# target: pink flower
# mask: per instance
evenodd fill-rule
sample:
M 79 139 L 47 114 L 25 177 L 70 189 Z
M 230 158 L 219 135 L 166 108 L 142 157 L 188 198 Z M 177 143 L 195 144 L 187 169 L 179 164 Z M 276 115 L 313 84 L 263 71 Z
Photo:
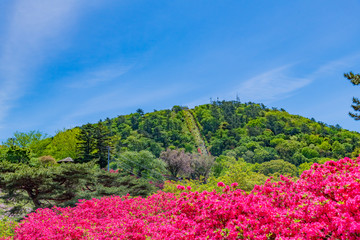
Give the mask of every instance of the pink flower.
M 217 186 L 218 184 L 218 187 L 224 187 L 226 185 L 222 182 L 218 182 Z
M 179 194 L 173 193 L 159 192 L 146 198 L 125 196 L 121 197 L 117 196 L 105 197 L 100 199 L 82 200 L 74 208 L 65 208 L 39 209 L 35 212 L 27 215 L 19 224 L 15 231 L 14 239 L 134 239 L 142 239 L 146 236 L 152 239 L 219 239 L 238 239 L 240 235 L 245 239 L 267 239 L 271 238 L 296 239 L 323 239 L 331 237 L 331 239 L 359 239 L 360 233 L 360 158 L 353 160 L 347 158 L 321 165 L 314 165 L 309 171 L 305 171 L 296 182 L 286 178 L 278 182 L 267 181 L 264 185 L 258 185 L 249 193 L 239 190 L 233 191 L 229 189 L 238 187 L 238 183 L 232 183 L 230 187 L 219 181 L 218 186 L 223 188 L 223 192 L 190 192 L 191 186 L 176 185 L 177 189 L 189 189 Z
M 223 192 L 229 192 L 230 191 L 230 187 L 228 185 L 224 187 L 226 188 L 223 189 Z

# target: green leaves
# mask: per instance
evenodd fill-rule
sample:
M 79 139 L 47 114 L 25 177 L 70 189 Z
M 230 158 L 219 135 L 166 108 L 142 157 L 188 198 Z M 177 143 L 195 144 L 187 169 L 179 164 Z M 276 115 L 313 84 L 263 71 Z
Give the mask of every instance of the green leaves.
M 32 167 L 25 164 L 15 164 L 7 162 L 0 162 L 0 188 L 5 195 L 1 197 L 8 201 L 16 200 L 16 202 L 21 203 L 25 206 L 26 202 L 31 202 L 35 208 L 39 208 L 50 207 L 54 205 L 61 206 L 73 205 L 80 199 L 99 198 L 105 195 L 125 195 L 125 194 L 145 196 L 154 191 L 154 187 L 144 180 L 119 173 L 109 173 L 96 168 L 94 162 L 80 164 L 68 163 L 56 165 Z
M 14 145 L 8 148 L 5 155 L 5 159 L 10 162 L 15 163 L 28 163 L 30 160 L 31 155 L 31 151 L 29 148 L 21 147 Z
M 345 73 L 344 76 L 346 78 L 354 85 L 359 85 L 360 83 L 360 76 L 359 74 L 355 74 L 352 72 L 348 72 L 350 73 Z M 354 104 L 350 106 L 355 110 L 353 111 L 360 111 L 360 100 L 357 98 L 353 97 L 352 101 L 353 103 Z M 353 113 L 349 112 L 349 115 L 356 120 L 360 120 L 360 115 L 356 113 Z
M 14 236 L 14 231 L 16 226 L 18 225 L 17 222 L 12 221 L 6 217 L 2 219 L 0 219 L 0 238 L 3 238 L 10 237 Z

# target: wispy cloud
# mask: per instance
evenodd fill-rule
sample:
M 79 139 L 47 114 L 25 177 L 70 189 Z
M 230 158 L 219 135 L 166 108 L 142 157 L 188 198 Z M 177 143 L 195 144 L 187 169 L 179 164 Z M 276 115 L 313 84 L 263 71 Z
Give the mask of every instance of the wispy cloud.
M 256 76 L 243 82 L 238 88 L 238 90 L 231 95 L 235 96 L 237 92 L 241 99 L 245 99 L 253 101 L 271 101 L 276 100 L 287 97 L 291 93 L 298 89 L 302 88 L 312 82 L 313 78 L 309 77 L 304 78 L 292 77 L 290 75 L 290 70 L 293 65 L 286 65 L 271 70 Z
M 298 90 L 310 84 L 325 75 L 334 77 L 339 74 L 344 67 L 351 66 L 359 59 L 360 55 L 355 53 L 354 55 L 348 56 L 332 61 L 325 63 L 303 77 L 295 77 L 296 73 L 294 71 L 299 63 L 295 64 L 284 65 L 260 74 L 252 78 L 247 80 L 240 84 L 236 90 L 230 94 L 233 98 L 237 93 L 241 99 L 260 102 L 266 102 L 268 103 L 276 100 L 280 100 L 288 97 L 295 93 Z
M 62 82 L 69 82 L 68 87 L 73 88 L 86 88 L 93 87 L 103 82 L 107 82 L 118 79 L 121 76 L 127 72 L 131 69 L 131 66 L 124 66 L 124 64 L 120 63 L 114 63 L 99 67 L 97 69 L 83 72 L 70 77 L 63 80 Z
M 134 92 L 130 92 L 126 90 L 117 90 L 110 93 L 103 94 L 90 99 L 82 104 L 70 117 L 76 117 L 85 116 L 95 112 L 112 110 L 113 109 L 117 109 L 134 106 L 139 106 L 150 101 L 154 101 L 164 99 L 178 93 L 182 90 L 181 86 L 177 84 L 172 85 L 168 86 L 149 91 Z
M 68 127 L 73 126 L 84 124 L 84 117 L 88 117 L 93 114 L 102 115 L 105 117 L 111 117 L 108 112 L 117 112 L 117 114 L 125 108 L 131 107 L 138 108 L 150 102 L 155 102 L 173 97 L 173 96 L 186 91 L 183 85 L 179 84 L 172 84 L 167 86 L 161 87 L 147 91 L 129 91 L 126 87 L 117 89 L 110 92 L 92 97 L 73 108 L 71 112 L 59 118 L 57 122 L 54 123 L 54 128 L 60 126 L 64 126 Z
M 45 58 L 48 52 L 54 51 L 53 45 L 58 44 L 60 34 L 64 32 L 73 22 L 77 15 L 77 12 L 80 1 L 68 1 L 60 0 L 48 1 L 36 0 L 32 1 L 20 0 L 15 2 L 7 21 L 9 23 L 3 31 L 3 42 L 0 48 L 0 122 L 4 120 L 12 107 L 16 104 L 16 100 L 23 96 L 29 89 L 34 80 L 32 74 Z

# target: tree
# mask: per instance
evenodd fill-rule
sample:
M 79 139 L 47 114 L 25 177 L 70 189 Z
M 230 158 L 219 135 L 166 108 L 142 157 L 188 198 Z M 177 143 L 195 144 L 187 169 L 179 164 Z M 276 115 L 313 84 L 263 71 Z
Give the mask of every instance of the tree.
M 31 156 L 31 152 L 29 148 L 22 148 L 18 146 L 14 145 L 10 147 L 9 147 L 6 152 L 5 157 L 6 160 L 13 163 L 28 163 L 30 160 Z
M 118 163 L 118 167 L 127 171 L 129 171 L 137 176 L 137 177 L 142 178 L 158 180 L 163 180 L 162 174 L 165 170 L 164 163 L 153 155 L 152 153 L 146 150 L 143 150 L 139 152 L 130 151 L 122 153 L 116 161 Z
M 44 152 L 46 148 L 46 147 L 51 141 L 47 134 L 43 134 L 43 133 L 37 130 L 32 130 L 34 131 L 25 132 L 21 132 L 17 131 L 15 132 L 13 137 L 9 138 L 4 142 L 2 144 L 6 147 L 17 146 L 21 148 L 26 148 L 30 149 L 32 154 L 37 157 L 45 154 Z
M 34 131 L 24 132 L 20 132 L 16 131 L 14 134 L 14 137 L 10 138 L 8 138 L 6 142 L 5 142 L 2 144 L 9 147 L 13 145 L 14 145 L 18 146 L 22 148 L 29 147 L 31 148 L 38 143 L 38 142 L 47 137 L 47 135 L 42 133 L 41 132 L 37 130 L 38 131 L 32 130 Z
M 161 153 L 160 155 L 160 159 L 162 159 L 166 164 L 166 168 L 170 173 L 172 177 L 172 178 L 176 179 L 177 178 L 179 174 L 184 174 L 188 175 L 192 173 L 191 162 L 191 155 L 187 153 L 186 153 L 182 150 L 175 150 L 167 149 L 167 150 Z
M 271 161 L 262 163 L 259 167 L 259 173 L 261 173 L 265 175 L 269 175 L 271 174 L 278 173 L 282 175 L 287 175 L 296 176 L 298 173 L 298 171 L 295 165 L 292 164 L 283 160 L 273 160 Z
M 0 162 L 0 188 L 4 195 L 2 198 L 8 201 L 15 200 L 18 204 L 31 202 L 35 208 L 44 208 L 54 206 L 74 206 L 78 199 L 83 199 L 100 198 L 104 196 L 116 195 L 119 196 L 129 194 L 133 196 L 146 196 L 155 191 L 154 186 L 142 179 L 137 179 L 126 174 L 116 172 L 110 173 L 103 170 L 94 168 L 94 162 L 79 164 L 70 163 L 64 164 L 32 167 L 25 164 L 17 164 L 6 162 Z
M 98 160 L 98 162 L 101 168 L 102 168 L 106 167 L 107 163 L 108 156 L 108 148 L 113 149 L 113 146 L 110 135 L 110 131 L 104 126 L 102 122 L 99 122 L 94 129 L 94 135 L 93 135 L 95 142 L 95 150 L 96 148 L 95 156 Z
M 301 154 L 307 158 L 310 159 L 314 158 L 319 157 L 319 153 L 316 150 L 309 147 L 305 147 L 301 149 Z
M 102 169 L 107 166 L 107 162 L 108 146 L 112 151 L 113 147 L 112 139 L 110 136 L 110 131 L 101 121 L 94 125 L 89 123 L 85 125 L 80 128 L 80 133 L 76 136 L 78 156 L 76 160 L 78 162 L 88 162 L 94 160 L 96 160 Z
M 140 114 L 142 117 L 144 114 L 144 113 L 143 109 L 140 108 L 136 110 L 136 113 Z
M 193 154 L 192 157 L 191 165 L 192 167 L 192 171 L 191 175 L 193 179 L 199 179 L 202 177 L 203 177 L 205 181 L 208 177 L 211 169 L 214 164 L 214 157 L 207 155 Z
M 354 85 L 359 85 L 360 83 L 360 74 L 355 74 L 352 72 L 348 72 L 350 73 L 345 73 L 344 76 L 345 77 Z M 355 112 L 360 111 L 360 100 L 357 98 L 353 97 L 353 105 L 350 106 L 354 109 Z M 356 113 L 353 113 L 349 112 L 349 115 L 356 120 L 360 120 L 360 115 Z
M 77 144 L 78 156 L 76 160 L 78 162 L 88 162 L 96 158 L 96 145 L 94 135 L 94 128 L 92 124 L 88 123 L 80 128 L 80 132 L 77 136 L 76 138 L 77 140 Z
M 63 159 L 67 157 L 72 157 L 70 158 L 76 159 L 78 154 L 77 149 L 78 140 L 78 136 L 81 132 L 80 128 L 77 127 L 72 129 L 59 131 L 56 134 L 53 138 L 50 144 L 46 147 L 47 149 L 47 154 L 54 156 L 57 160 Z

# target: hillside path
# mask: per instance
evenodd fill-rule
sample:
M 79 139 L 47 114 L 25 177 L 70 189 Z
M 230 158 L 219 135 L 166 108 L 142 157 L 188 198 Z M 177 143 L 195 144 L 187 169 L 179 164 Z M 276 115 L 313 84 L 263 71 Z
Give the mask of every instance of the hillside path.
M 184 110 L 184 113 L 187 125 L 189 130 L 193 136 L 195 140 L 195 142 L 198 148 L 200 149 L 201 153 L 201 154 L 208 155 L 209 155 L 204 140 L 202 139 L 200 131 L 194 119 L 194 117 L 190 110 Z

